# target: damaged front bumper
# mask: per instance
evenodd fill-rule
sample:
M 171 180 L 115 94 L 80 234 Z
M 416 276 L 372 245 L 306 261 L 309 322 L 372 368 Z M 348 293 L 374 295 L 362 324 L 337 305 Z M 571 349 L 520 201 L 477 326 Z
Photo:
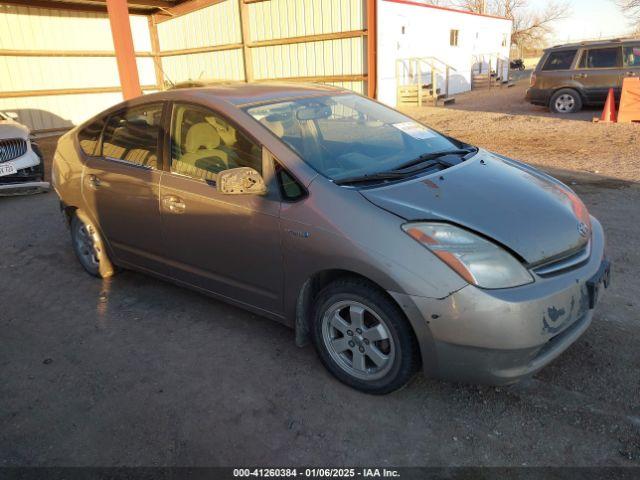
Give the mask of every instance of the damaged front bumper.
M 402 307 L 413 326 L 420 344 L 425 373 L 430 376 L 465 382 L 498 385 L 513 383 L 536 372 L 556 358 L 582 335 L 592 321 L 594 308 L 603 287 L 608 285 L 610 267 L 604 253 L 605 242 L 602 227 L 594 218 L 590 258 L 579 267 L 545 278 L 537 276 L 533 284 L 508 289 L 486 290 L 469 285 L 443 299 L 427 298 L 389 292 Z

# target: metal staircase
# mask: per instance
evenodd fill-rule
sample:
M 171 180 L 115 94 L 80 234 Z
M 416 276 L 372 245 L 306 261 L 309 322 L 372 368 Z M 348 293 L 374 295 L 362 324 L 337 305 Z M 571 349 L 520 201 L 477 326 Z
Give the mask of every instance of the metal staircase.
M 411 57 L 413 58 L 397 59 L 396 64 L 397 106 L 422 106 L 428 103 L 436 105 L 440 102 L 445 105 L 455 102 L 454 98 L 449 95 L 449 85 L 450 73 L 456 69 L 434 57 Z M 439 86 L 440 77 L 444 78 L 444 93 Z

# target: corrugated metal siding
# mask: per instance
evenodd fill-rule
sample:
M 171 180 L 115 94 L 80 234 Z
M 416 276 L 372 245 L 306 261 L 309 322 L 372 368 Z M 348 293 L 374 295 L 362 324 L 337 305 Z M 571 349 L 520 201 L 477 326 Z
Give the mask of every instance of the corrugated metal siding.
M 364 60 L 363 56 L 365 39 L 359 38 L 343 39 L 254 48 L 253 51 L 253 64 L 255 79 L 318 76 L 351 75 L 363 74 L 364 66 Z
M 241 48 L 233 50 L 174 56 L 162 58 L 162 62 L 165 78 L 175 83 L 188 80 L 209 79 L 236 80 L 244 81 L 244 74 L 242 52 Z
M 185 49 L 236 43 L 241 43 L 240 19 L 238 1 L 230 0 L 201 9 L 188 14 L 159 24 L 157 28 L 161 51 Z
M 101 93 L 99 94 L 85 94 L 45 96 L 18 98 L 10 98 L 0 99 L 0 110 L 16 112 L 19 116 L 18 120 L 28 126 L 33 130 L 39 130 L 70 127 L 80 123 L 110 106 L 122 101 L 122 95 L 118 93 Z
M 255 42 L 362 30 L 366 28 L 365 0 L 269 0 L 247 4 L 249 42 Z M 361 75 L 366 74 L 366 37 L 336 39 L 271 46 L 251 47 L 253 80 L 259 80 L 298 77 Z M 182 50 L 229 44 L 238 44 L 242 42 L 239 0 L 227 0 L 218 4 L 158 24 L 158 33 L 161 50 Z M 162 66 L 167 76 L 173 82 L 211 78 L 244 80 L 243 54 L 241 48 L 232 51 L 203 53 L 162 57 Z M 357 81 L 352 84 L 360 92 L 363 88 L 363 82 Z
M 322 34 L 365 29 L 365 20 L 362 0 L 272 0 L 248 5 L 250 24 L 251 40 L 256 41 Z
M 113 52 L 113 44 L 108 15 L 99 13 L 74 12 L 74 11 L 0 5 L 0 49 L 43 51 L 96 51 Z M 105 87 L 116 87 L 120 85 L 115 57 L 0 56 L 0 92 Z M 92 94 L 73 94 L 0 99 L 0 109 L 18 112 L 20 121 L 34 130 L 69 127 L 122 100 L 121 93 L 96 93 Z M 151 43 L 147 18 L 142 16 L 130 16 L 135 49 L 139 52 L 151 52 Z M 156 85 L 153 59 L 148 57 L 137 58 L 140 80 L 143 85 Z
M 113 45 L 109 21 L 106 14 L 26 7 L 21 7 L 6 5 L 0 5 L 0 49 L 55 50 L 94 50 L 113 51 Z M 151 45 L 146 16 L 130 16 L 135 51 L 151 51 Z
M 366 85 L 364 81 L 354 81 L 350 82 L 325 82 L 324 84 L 340 88 L 348 89 L 360 94 L 366 94 L 365 87 Z
M 112 57 L 32 57 L 0 56 L 0 90 L 5 92 L 14 91 L 106 87 L 119 86 L 119 80 L 116 59 Z M 152 57 L 137 58 L 141 85 L 155 85 L 155 75 Z

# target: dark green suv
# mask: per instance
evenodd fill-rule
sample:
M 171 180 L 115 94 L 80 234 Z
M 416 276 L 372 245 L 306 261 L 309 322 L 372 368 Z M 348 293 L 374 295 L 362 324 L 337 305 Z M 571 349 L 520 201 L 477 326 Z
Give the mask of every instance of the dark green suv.
M 526 99 L 533 104 L 547 106 L 554 112 L 563 114 L 574 113 L 580 110 L 583 105 L 599 105 L 605 102 L 609 89 L 613 87 L 617 100 L 619 100 L 623 79 L 627 77 L 640 77 L 640 39 L 632 39 L 624 40 L 616 39 L 606 41 L 586 42 L 556 46 L 546 50 L 531 77 L 531 85 L 526 94 Z

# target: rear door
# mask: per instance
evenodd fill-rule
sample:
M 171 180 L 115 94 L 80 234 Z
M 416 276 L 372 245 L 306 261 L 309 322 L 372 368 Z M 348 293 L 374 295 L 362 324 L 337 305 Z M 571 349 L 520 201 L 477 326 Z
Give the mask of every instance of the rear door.
M 282 313 L 282 295 L 283 273 L 279 223 L 280 198 L 277 189 L 270 186 L 267 195 L 225 195 L 216 190 L 217 173 L 227 168 L 252 167 L 267 178 L 272 176 L 270 164 L 259 143 L 251 138 L 226 117 L 205 107 L 186 103 L 175 103 L 172 107 L 170 145 L 167 152 L 169 163 L 163 174 L 160 189 L 160 200 L 162 220 L 162 235 L 171 276 L 179 280 L 236 301 L 276 314 Z
M 580 83 L 583 87 L 583 91 L 589 103 L 601 103 L 605 101 L 610 88 L 614 88 L 615 98 L 619 98 L 621 88 L 622 46 L 617 46 L 601 47 L 584 49 L 580 58 L 576 69 L 573 73 L 573 79 Z
M 161 227 L 159 204 L 159 187 L 161 171 L 161 129 L 164 103 L 152 103 L 118 111 L 108 117 L 96 155 L 88 158 L 85 165 L 82 183 L 83 195 L 90 214 L 97 223 L 112 249 L 116 261 L 129 263 L 140 267 L 154 269 L 155 259 L 163 254 L 160 239 Z

